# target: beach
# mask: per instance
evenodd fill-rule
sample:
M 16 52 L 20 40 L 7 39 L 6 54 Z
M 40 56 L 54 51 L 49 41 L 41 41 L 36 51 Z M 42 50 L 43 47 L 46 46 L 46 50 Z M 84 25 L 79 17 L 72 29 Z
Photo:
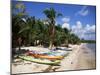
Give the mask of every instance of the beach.
M 79 45 L 69 45 L 72 49 L 72 51 L 68 51 L 68 54 L 64 57 L 65 58 L 61 60 L 60 66 L 54 66 L 42 64 L 33 63 L 33 62 L 26 61 L 19 59 L 14 60 L 16 61 L 16 63 L 12 63 L 11 66 L 12 70 L 12 74 L 25 73 L 29 73 L 44 72 L 50 72 L 61 71 L 76 70 L 92 69 L 95 69 L 96 68 L 95 55 L 91 49 L 87 47 L 85 43 L 83 43 Z M 46 49 L 43 49 L 43 51 L 47 51 L 49 50 L 45 50 L 48 48 L 44 48 Z M 42 49 L 40 46 L 39 50 L 42 51 Z M 36 47 L 33 48 L 36 49 L 36 48 L 39 49 Z M 32 47 L 29 48 L 32 49 Z

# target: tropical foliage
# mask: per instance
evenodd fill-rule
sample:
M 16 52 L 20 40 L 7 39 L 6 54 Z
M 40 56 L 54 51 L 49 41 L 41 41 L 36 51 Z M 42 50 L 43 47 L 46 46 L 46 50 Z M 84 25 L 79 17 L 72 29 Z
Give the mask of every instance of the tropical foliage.
M 13 14 L 12 19 L 12 46 L 14 47 L 18 47 L 19 45 L 22 46 L 40 46 L 49 47 L 51 50 L 53 46 L 67 46 L 68 48 L 68 44 L 78 44 L 80 43 L 80 39 L 74 34 L 70 31 L 72 30 L 68 30 L 67 28 L 62 28 L 60 24 L 56 25 L 55 26 L 56 22 L 56 18 L 60 16 L 62 16 L 62 14 L 61 13 L 57 13 L 55 9 L 54 8 L 44 9 L 42 13 L 45 14 L 46 20 L 41 19 L 37 19 L 36 20 L 35 15 L 30 17 L 25 10 L 25 6 L 22 4 L 16 4 L 15 6 L 11 6 L 13 7 L 12 10 L 13 11 L 12 16 Z M 21 38 L 20 39 L 20 40 L 17 39 Z

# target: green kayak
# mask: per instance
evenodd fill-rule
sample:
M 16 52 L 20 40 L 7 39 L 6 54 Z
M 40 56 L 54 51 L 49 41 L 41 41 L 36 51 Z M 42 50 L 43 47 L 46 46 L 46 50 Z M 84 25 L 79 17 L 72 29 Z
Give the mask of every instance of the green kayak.
M 29 56 L 19 56 L 20 59 L 21 57 L 21 59 L 33 62 L 41 64 L 53 65 L 57 66 L 55 65 L 59 66 L 59 63 L 62 61 L 60 60 L 51 61 L 47 59 L 40 59 Z

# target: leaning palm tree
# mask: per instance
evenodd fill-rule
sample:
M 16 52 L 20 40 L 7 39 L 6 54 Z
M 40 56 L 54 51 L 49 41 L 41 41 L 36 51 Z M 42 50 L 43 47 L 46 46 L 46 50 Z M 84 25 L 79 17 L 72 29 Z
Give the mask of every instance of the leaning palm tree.
M 57 17 L 62 16 L 62 14 L 56 12 L 53 8 L 48 8 L 50 9 L 45 9 L 43 12 L 46 16 L 48 20 L 49 26 L 49 36 L 50 34 L 49 39 L 50 37 L 49 45 L 49 49 L 52 49 L 53 44 L 55 36 L 55 22 Z

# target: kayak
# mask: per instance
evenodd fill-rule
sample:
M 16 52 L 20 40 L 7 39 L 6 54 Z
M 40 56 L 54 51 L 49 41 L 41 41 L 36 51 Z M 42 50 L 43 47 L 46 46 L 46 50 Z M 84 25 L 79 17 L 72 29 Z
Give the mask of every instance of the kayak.
M 59 48 L 56 48 L 56 50 L 61 50 L 68 51 L 72 51 L 72 48 L 61 47 L 57 47 Z
M 39 59 L 29 56 L 19 56 L 20 59 L 21 57 L 21 59 L 33 62 L 43 64 L 51 65 L 55 65 L 56 66 L 57 65 L 58 67 L 61 60 L 49 61 L 51 60 L 43 59 Z
M 29 52 L 29 54 L 27 55 L 32 56 L 36 58 L 42 58 L 52 60 L 60 60 L 64 58 L 63 56 L 56 56 L 52 54 L 37 54 Z

